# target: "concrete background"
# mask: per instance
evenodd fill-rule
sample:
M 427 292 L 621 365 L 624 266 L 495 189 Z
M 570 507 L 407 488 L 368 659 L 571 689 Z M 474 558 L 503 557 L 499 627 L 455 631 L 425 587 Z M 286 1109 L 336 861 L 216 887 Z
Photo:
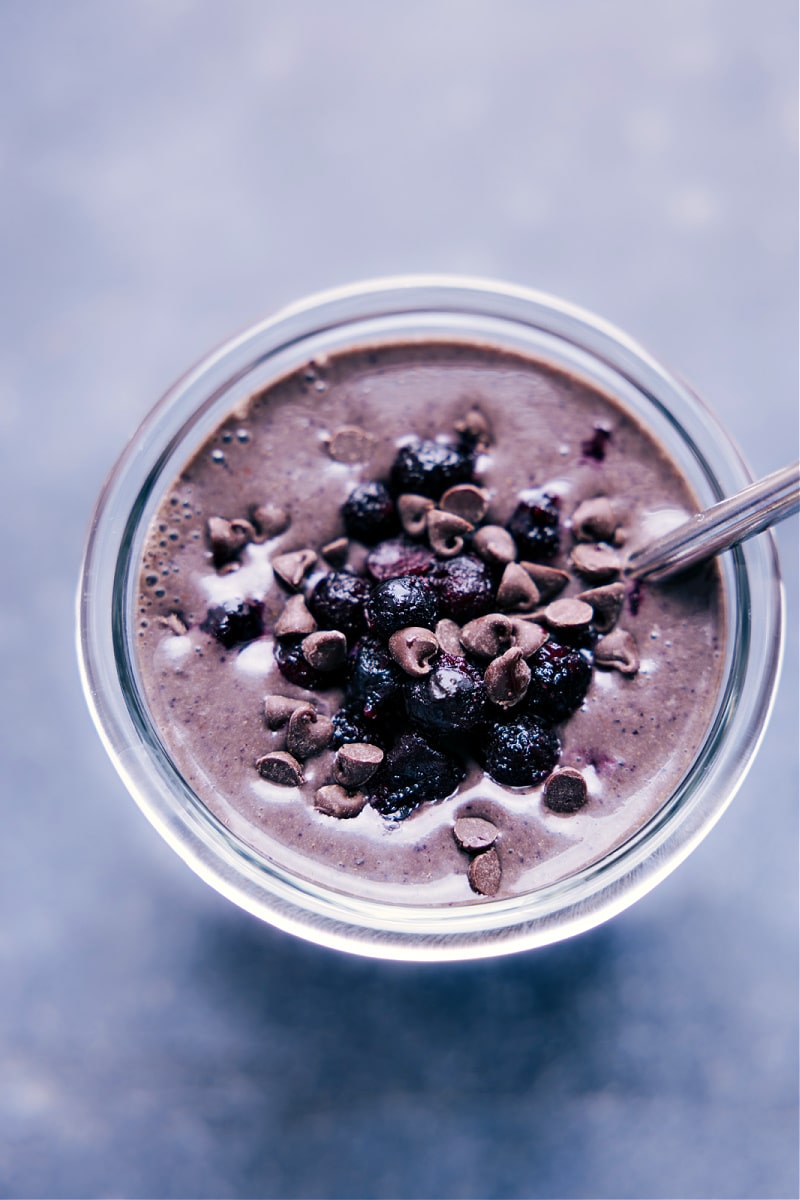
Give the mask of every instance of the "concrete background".
M 436 270 L 486 274 L 552 291 L 609 317 L 691 381 L 728 424 L 758 475 L 797 456 L 797 9 L 792 0 L 407 0 L 402 4 L 363 0 L 3 0 L 0 4 L 0 305 L 0 441 L 3 514 L 0 905 L 0 1193 L 20 1197 L 797 1197 L 798 838 L 797 703 L 797 520 L 778 532 L 789 603 L 789 651 L 776 712 L 756 765 L 727 816 L 692 858 L 650 896 L 608 925 L 566 944 L 502 961 L 440 968 L 387 965 L 338 956 L 260 926 L 196 880 L 149 828 L 115 776 L 84 710 L 73 653 L 73 599 L 84 532 L 102 479 L 139 420 L 176 376 L 229 333 L 310 290 L 383 273 Z

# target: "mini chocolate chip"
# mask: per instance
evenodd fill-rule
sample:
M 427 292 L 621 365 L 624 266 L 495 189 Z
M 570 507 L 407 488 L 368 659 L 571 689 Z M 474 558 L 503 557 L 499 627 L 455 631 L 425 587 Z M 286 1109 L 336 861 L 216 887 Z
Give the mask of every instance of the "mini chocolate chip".
M 347 642 L 345 634 L 337 630 L 324 630 L 310 634 L 304 638 L 301 644 L 302 655 L 308 663 L 317 670 L 324 672 L 333 670 L 344 662 L 347 654 Z
M 287 725 L 293 713 L 304 706 L 308 702 L 279 695 L 266 696 L 264 703 L 264 713 L 266 724 L 270 729 L 275 730 Z
M 349 540 L 345 537 L 340 537 L 330 542 L 323 546 L 321 552 L 322 556 L 329 564 L 338 569 L 344 565 L 347 559 L 350 545 Z
M 477 530 L 472 540 L 472 549 L 482 560 L 491 565 L 503 565 L 514 562 L 517 556 L 516 545 L 511 535 L 504 527 L 497 525 L 486 525 Z
M 543 787 L 543 802 L 553 812 L 564 814 L 572 814 L 580 810 L 587 803 L 587 786 L 583 774 L 572 768 L 565 768 L 554 771 L 545 781 Z
M 341 819 L 347 819 L 357 816 L 363 809 L 366 803 L 366 796 L 359 791 L 348 792 L 343 786 L 336 784 L 322 786 L 316 792 L 314 805 L 315 809 L 325 815 Z
M 250 522 L 238 520 L 234 522 L 220 517 L 210 517 L 207 523 L 207 533 L 214 560 L 216 566 L 221 567 L 234 558 L 245 545 L 254 538 L 255 532 Z
M 461 643 L 466 650 L 480 658 L 493 659 L 512 646 L 513 640 L 512 620 L 504 613 L 491 613 L 468 622 L 461 630 L 460 635 Z
M 640 659 L 636 643 L 632 635 L 627 631 L 617 628 L 605 636 L 600 638 L 594 648 L 594 655 L 596 666 L 608 669 L 615 669 L 625 675 L 633 676 L 638 672 L 640 665 Z
M 570 557 L 572 564 L 577 572 L 591 582 L 601 583 L 609 581 L 619 574 L 621 569 L 621 560 L 619 554 L 610 546 L 604 543 L 579 543 L 573 549 Z
M 611 503 L 605 495 L 581 502 L 572 517 L 572 532 L 577 541 L 597 541 L 608 542 L 612 540 L 617 526 L 617 519 Z
M 566 598 L 551 602 L 544 611 L 543 618 L 546 624 L 554 630 L 576 630 L 584 628 L 591 624 L 594 614 L 591 605 L 581 600 L 573 598 Z
M 482 520 L 486 513 L 488 506 L 489 496 L 486 490 L 473 484 L 466 483 L 456 485 L 445 491 L 439 502 L 439 506 L 442 510 L 460 517 L 474 526 Z
M 285 605 L 274 626 L 274 633 L 277 637 L 307 635 L 318 629 L 316 621 L 307 607 L 304 598 L 301 594 L 294 594 L 288 598 Z
M 272 568 L 281 581 L 293 590 L 299 589 L 306 575 L 318 559 L 316 553 L 310 549 L 303 549 L 279 555 L 271 560 Z
M 431 509 L 427 516 L 427 529 L 430 546 L 439 557 L 450 558 L 459 555 L 463 549 L 464 543 L 464 535 L 472 531 L 473 525 L 469 522 L 454 514 L 436 509 Z
M 328 717 L 317 713 L 312 705 L 307 704 L 295 710 L 290 719 L 287 732 L 287 750 L 298 759 L 305 759 L 323 750 L 329 743 L 333 734 L 333 725 Z
M 470 886 L 476 893 L 488 896 L 494 896 L 499 891 L 502 875 L 502 870 L 499 856 L 494 848 L 490 848 L 476 855 L 470 863 L 468 871 L 468 878 Z
M 269 540 L 277 536 L 286 530 L 291 522 L 287 510 L 276 504 L 269 502 L 265 504 L 256 506 L 251 509 L 251 516 L 260 540 Z
M 472 442 L 478 452 L 485 452 L 492 445 L 493 439 L 491 426 L 487 418 L 478 407 L 473 406 L 467 412 L 454 426 L 456 432 L 462 435 L 467 441 Z
M 620 581 L 603 586 L 580 593 L 577 598 L 590 604 L 594 612 L 594 621 L 595 627 L 600 634 L 608 633 L 614 628 L 621 612 L 624 600 L 625 590 L 624 586 Z
M 512 562 L 505 566 L 497 594 L 497 602 L 499 607 L 505 611 L 512 612 L 528 612 L 534 610 L 540 599 L 538 588 L 524 568 L 519 564 Z
M 259 758 L 255 764 L 261 776 L 268 781 L 282 786 L 295 787 L 303 784 L 303 776 L 301 764 L 293 755 L 284 751 L 273 751 Z
M 446 654 L 459 657 L 464 657 L 464 653 L 460 639 L 460 628 L 457 623 L 445 617 L 437 623 L 434 631 L 441 650 Z
M 335 461 L 347 464 L 354 464 L 368 459 L 374 447 L 376 440 L 374 436 L 362 428 L 355 426 L 343 426 L 334 432 L 328 443 L 328 451 L 331 458 Z
M 531 678 L 531 670 L 525 660 L 519 647 L 512 647 L 489 664 L 484 674 L 484 681 L 489 699 L 500 708 L 506 709 L 514 707 L 525 697 Z
M 453 833 L 456 841 L 460 848 L 468 852 L 482 851 L 493 846 L 499 834 L 497 827 L 488 820 L 478 817 L 460 817 L 454 822 Z
M 377 770 L 384 758 L 383 751 L 378 747 L 369 743 L 346 743 L 337 751 L 333 766 L 333 774 L 336 781 L 347 788 L 357 788 L 368 780 Z
M 539 589 L 540 601 L 547 602 L 560 593 L 569 581 L 570 577 L 567 572 L 541 564 L 521 560 L 520 564 Z
M 439 651 L 439 644 L 434 633 L 423 627 L 412 626 L 397 631 L 389 637 L 388 647 L 393 658 L 406 673 L 415 677 L 422 677 L 430 673 L 434 659 Z
M 426 531 L 428 513 L 434 508 L 434 503 L 430 498 L 412 493 L 406 493 L 399 496 L 396 502 L 397 511 L 404 530 L 410 537 L 421 537 Z
M 523 658 L 528 659 L 548 640 L 548 633 L 541 625 L 534 621 L 523 617 L 511 617 L 512 633 L 512 644 L 521 650 Z

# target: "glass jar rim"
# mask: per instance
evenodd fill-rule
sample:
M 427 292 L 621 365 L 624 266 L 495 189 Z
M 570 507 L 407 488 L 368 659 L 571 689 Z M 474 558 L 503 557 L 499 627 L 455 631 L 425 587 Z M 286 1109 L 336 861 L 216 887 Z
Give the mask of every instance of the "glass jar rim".
M 280 928 L 325 945 L 373 957 L 438 961 L 492 956 L 546 944 L 592 927 L 630 905 L 676 867 L 713 826 L 739 787 L 759 745 L 777 686 L 783 639 L 783 603 L 772 535 L 762 535 L 724 556 L 735 651 L 715 721 L 689 778 L 642 829 L 593 866 L 548 887 L 507 899 L 437 907 L 369 901 L 308 882 L 262 858 L 215 819 L 172 766 L 138 690 L 131 662 L 130 581 L 141 531 L 161 484 L 169 485 L 188 454 L 184 446 L 190 430 L 195 441 L 229 410 L 232 387 L 255 391 L 293 361 L 306 358 L 313 339 L 351 341 L 372 330 L 399 335 L 426 320 L 432 328 L 482 328 L 492 341 L 537 338 L 539 343 L 630 386 L 670 437 L 673 430 L 708 504 L 747 485 L 752 477 L 729 437 L 699 398 L 626 335 L 600 318 L 546 294 L 509 284 L 447 276 L 413 276 L 369 281 L 321 293 L 287 307 L 222 345 L 186 374 L 151 411 L 113 469 L 98 500 L 86 545 L 78 601 L 79 658 L 84 689 L 98 731 L 115 766 L 142 810 L 170 844 L 201 877 L 240 906 Z

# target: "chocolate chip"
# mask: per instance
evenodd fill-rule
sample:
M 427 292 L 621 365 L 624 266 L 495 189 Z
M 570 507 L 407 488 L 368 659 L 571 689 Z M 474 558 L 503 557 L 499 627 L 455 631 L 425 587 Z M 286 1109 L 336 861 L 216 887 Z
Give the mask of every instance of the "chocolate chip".
M 627 630 L 615 629 L 598 640 L 594 648 L 594 655 L 596 666 L 608 669 L 614 669 L 625 675 L 633 676 L 639 671 L 640 661 L 637 645 L 633 637 Z
M 434 631 L 441 650 L 446 654 L 459 657 L 465 657 L 460 639 L 461 630 L 457 623 L 445 617 L 437 623 Z
M 490 613 L 467 623 L 460 631 L 461 643 L 466 650 L 480 658 L 493 659 L 512 646 L 513 640 L 513 628 L 511 618 L 502 613 Z
M 543 618 L 546 624 L 554 630 L 577 630 L 587 627 L 593 621 L 594 611 L 591 605 L 581 600 L 573 598 L 566 598 L 551 602 L 544 611 Z
M 376 440 L 374 436 L 362 428 L 355 426 L 343 426 L 334 432 L 328 444 L 328 451 L 331 458 L 335 461 L 347 464 L 354 464 L 368 459 L 374 447 Z
M 310 549 L 304 549 L 279 555 L 272 559 L 271 564 L 275 573 L 283 583 L 294 590 L 298 589 L 306 575 L 318 559 L 316 553 Z
M 504 570 L 498 590 L 497 597 L 498 606 L 505 611 L 512 612 L 528 612 L 533 610 L 539 602 L 539 593 L 538 588 L 524 568 L 519 564 L 511 562 L 507 564 Z
M 572 814 L 580 810 L 587 803 L 587 785 L 582 773 L 572 768 L 565 768 L 554 771 L 545 781 L 543 787 L 543 802 L 553 812 L 564 814 Z
M 377 770 L 384 758 L 383 751 L 378 747 L 369 743 L 354 743 L 344 744 L 336 753 L 333 766 L 334 779 L 346 788 L 357 788 L 367 781 Z
M 259 758 L 255 764 L 262 778 L 281 786 L 294 787 L 300 786 L 303 782 L 303 776 L 301 764 L 294 756 L 287 752 L 281 751 L 274 751 Z
M 242 520 L 229 521 L 220 517 L 212 517 L 208 519 L 207 528 L 208 538 L 215 564 L 218 568 L 224 565 L 234 558 L 244 546 L 255 537 L 255 531 L 249 522 Z
M 473 550 L 484 561 L 492 565 L 502 565 L 514 562 L 517 555 L 516 545 L 511 535 L 504 527 L 496 525 L 485 525 L 476 531 L 472 543 Z
M 343 786 L 336 784 L 322 786 L 316 791 L 314 806 L 317 811 L 329 816 L 344 819 L 355 817 L 361 812 L 366 803 L 366 797 L 363 793 L 356 791 L 348 792 Z
M 520 647 L 512 647 L 489 664 L 484 674 L 484 681 L 489 699 L 497 706 L 504 709 L 511 708 L 521 702 L 527 692 L 531 677 L 531 671 L 523 656 Z
M 459 555 L 463 549 L 464 543 L 464 535 L 472 531 L 473 525 L 469 522 L 454 514 L 436 509 L 431 509 L 427 516 L 427 529 L 430 546 L 439 557 L 450 558 Z
M 541 602 L 547 602 L 560 593 L 569 581 L 570 577 L 567 572 L 541 564 L 523 561 L 519 563 L 536 585 L 538 589 Z
M 317 712 L 311 704 L 305 704 L 294 711 L 290 718 L 287 733 L 287 750 L 297 758 L 302 760 L 320 752 L 329 744 L 333 734 L 333 725 L 329 718 Z
M 478 407 L 472 406 L 460 420 L 456 422 L 454 428 L 464 439 L 472 443 L 477 451 L 484 452 L 492 445 L 493 437 L 491 426 L 487 418 Z
M 528 659 L 539 650 L 548 638 L 548 633 L 542 626 L 534 621 L 520 617 L 510 617 L 512 632 L 512 644 L 521 650 L 523 658 Z
M 303 707 L 307 702 L 279 695 L 265 697 L 264 708 L 264 715 L 267 726 L 272 730 L 276 730 L 286 725 L 295 711 Z
M 434 503 L 430 498 L 412 493 L 406 493 L 399 496 L 396 502 L 397 511 L 404 530 L 410 537 L 421 537 L 426 531 L 428 513 L 434 508 Z
M 619 574 L 621 569 L 621 560 L 619 554 L 610 546 L 604 543 L 580 543 L 573 548 L 571 555 L 571 561 L 576 571 L 591 582 L 601 583 L 609 581 Z
M 184 636 L 188 631 L 188 627 L 181 615 L 176 613 L 170 613 L 167 617 L 159 618 L 159 623 L 177 636 Z
M 494 896 L 498 891 L 501 883 L 502 871 L 500 860 L 495 849 L 490 848 L 475 856 L 470 863 L 468 871 L 468 878 L 471 888 L 478 894 L 489 896 Z
M 251 516 L 260 540 L 269 540 L 277 536 L 286 530 L 291 522 L 287 510 L 276 504 L 269 502 L 265 504 L 256 506 L 251 509 Z
M 344 662 L 347 654 L 347 642 L 345 634 L 337 630 L 324 630 L 312 633 L 303 639 L 301 646 L 303 656 L 308 663 L 317 670 L 324 672 L 333 670 Z
M 274 626 L 274 633 L 277 637 L 306 635 L 314 632 L 317 628 L 317 623 L 308 608 L 302 595 L 296 594 L 289 597 Z
M 468 852 L 482 851 L 493 846 L 499 834 L 497 827 L 488 820 L 478 817 L 460 817 L 455 821 L 453 829 L 454 837 L 459 847 Z
M 458 484 L 448 489 L 442 496 L 439 502 L 439 506 L 442 510 L 453 514 L 474 525 L 478 524 L 486 514 L 489 497 L 486 490 L 473 484 Z
M 617 519 L 611 503 L 605 495 L 581 502 L 572 517 L 572 532 L 577 541 L 590 541 L 609 542 L 613 540 L 617 525 Z
M 580 593 L 577 598 L 590 604 L 593 608 L 595 629 L 601 633 L 609 633 L 616 624 L 622 609 L 625 592 L 624 585 L 620 582 L 615 582 L 610 584 Z
M 349 540 L 345 537 L 340 537 L 328 543 L 322 547 L 321 553 L 324 559 L 332 566 L 338 569 L 344 565 L 347 559 L 350 545 Z
M 389 637 L 388 647 L 393 658 L 406 673 L 415 677 L 422 677 L 430 673 L 434 659 L 439 651 L 439 644 L 434 633 L 423 627 L 412 626 L 397 631 Z

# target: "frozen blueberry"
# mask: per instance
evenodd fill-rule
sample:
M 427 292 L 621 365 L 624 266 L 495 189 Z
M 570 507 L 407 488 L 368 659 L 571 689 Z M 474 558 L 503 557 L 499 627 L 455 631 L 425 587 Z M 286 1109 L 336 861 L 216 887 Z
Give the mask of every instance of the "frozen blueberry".
M 391 657 L 387 647 L 378 639 L 367 636 L 360 641 L 352 654 L 345 699 L 347 706 L 369 720 L 385 709 L 394 698 L 399 696 L 404 674 Z
M 263 632 L 263 605 L 259 602 L 251 601 L 237 602 L 233 601 L 209 609 L 205 620 L 200 628 L 212 636 L 227 649 L 258 638 Z
M 464 766 L 451 755 L 435 747 L 418 732 L 403 733 L 387 752 L 383 763 L 366 787 L 371 803 L 381 814 L 394 820 L 402 820 L 421 804 L 445 799 L 452 793 L 465 776 Z
M 459 448 L 432 440 L 416 440 L 402 447 L 398 452 L 391 470 L 391 483 L 395 494 L 410 493 L 426 496 L 436 500 L 450 487 L 457 483 L 468 482 L 472 479 L 474 461 L 472 452 L 467 448 Z
M 589 657 L 584 653 L 550 639 L 529 660 L 531 678 L 524 706 L 527 711 L 552 723 L 563 721 L 581 705 L 591 681 L 592 669 Z
M 366 626 L 365 605 L 370 593 L 370 585 L 365 579 L 346 572 L 330 572 L 319 580 L 309 596 L 308 607 L 321 628 L 341 630 L 351 639 L 360 636 Z
M 490 611 L 493 605 L 494 585 L 489 567 L 477 557 L 470 555 L 461 555 L 448 560 L 438 562 L 432 566 L 428 576 L 438 599 L 440 615 L 462 625 Z
M 519 717 L 513 721 L 499 722 L 491 727 L 486 740 L 485 757 L 485 770 L 495 782 L 514 787 L 532 786 L 540 782 L 549 775 L 557 763 L 560 753 L 560 743 L 555 733 L 534 717 Z
M 435 592 L 428 580 L 414 575 L 408 575 L 389 579 L 377 585 L 373 590 L 366 607 L 368 625 L 373 632 L 387 639 L 396 631 L 411 626 L 420 626 L 432 629 L 437 619 L 437 605 Z
M 342 508 L 343 519 L 348 536 L 369 545 L 373 544 L 394 534 L 399 529 L 399 522 L 393 501 L 386 487 L 380 482 L 373 481 L 358 485 L 349 495 Z
M 406 711 L 411 721 L 422 728 L 442 734 L 456 734 L 473 728 L 485 718 L 488 700 L 482 673 L 463 658 L 442 654 L 428 676 L 407 681 L 404 688 Z
M 344 668 L 323 672 L 313 667 L 302 654 L 302 637 L 286 637 L 275 640 L 274 655 L 279 671 L 290 682 L 300 687 L 312 690 L 321 690 L 342 685 L 344 678 Z
M 537 562 L 551 559 L 558 553 L 560 541 L 558 499 L 546 493 L 530 491 L 523 494 L 506 527 L 516 542 L 521 559 Z
M 405 575 L 421 575 L 426 573 L 435 561 L 435 555 L 428 546 L 403 536 L 380 542 L 367 556 L 366 567 L 370 575 L 379 582 Z

